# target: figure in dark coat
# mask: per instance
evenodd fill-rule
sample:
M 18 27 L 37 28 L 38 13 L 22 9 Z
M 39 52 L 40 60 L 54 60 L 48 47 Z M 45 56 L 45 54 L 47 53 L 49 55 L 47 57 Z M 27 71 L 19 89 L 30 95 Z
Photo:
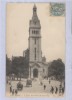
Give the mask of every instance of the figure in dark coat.
M 10 94 L 12 91 L 12 86 L 10 86 Z
M 52 95 L 54 93 L 54 89 L 52 85 L 51 87 L 51 91 Z
M 44 85 L 44 91 L 46 89 L 46 85 Z
M 58 88 L 56 86 L 55 94 L 59 93 L 58 92 Z

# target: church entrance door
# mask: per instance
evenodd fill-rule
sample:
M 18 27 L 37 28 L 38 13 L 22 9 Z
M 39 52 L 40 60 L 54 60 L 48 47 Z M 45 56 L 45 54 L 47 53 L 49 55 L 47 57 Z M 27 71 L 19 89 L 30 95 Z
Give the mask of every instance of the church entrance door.
M 38 77 L 38 69 L 34 69 L 33 72 L 33 77 L 36 78 Z

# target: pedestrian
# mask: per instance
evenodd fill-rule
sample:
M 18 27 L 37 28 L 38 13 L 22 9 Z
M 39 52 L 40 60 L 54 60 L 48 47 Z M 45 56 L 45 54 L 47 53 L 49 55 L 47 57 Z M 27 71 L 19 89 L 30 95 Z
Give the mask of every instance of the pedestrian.
M 44 91 L 46 89 L 46 85 L 44 85 Z
M 52 95 L 54 93 L 54 89 L 52 85 L 51 87 L 51 91 Z
M 10 87 L 10 94 L 12 91 L 12 84 Z
M 62 94 L 64 94 L 64 87 L 62 87 Z
M 14 91 L 15 93 L 14 88 L 12 91 L 12 95 L 14 95 Z
M 49 78 L 49 85 L 51 81 L 50 80 Z
M 15 93 L 16 96 L 18 92 L 16 88 Z
M 40 84 L 43 85 L 42 81 L 41 80 Z
M 8 80 L 6 81 L 7 83 L 8 85 Z
M 59 93 L 58 92 L 58 88 L 56 86 L 55 94 Z
M 59 94 L 63 93 L 62 92 L 62 85 L 60 83 L 59 90 Z

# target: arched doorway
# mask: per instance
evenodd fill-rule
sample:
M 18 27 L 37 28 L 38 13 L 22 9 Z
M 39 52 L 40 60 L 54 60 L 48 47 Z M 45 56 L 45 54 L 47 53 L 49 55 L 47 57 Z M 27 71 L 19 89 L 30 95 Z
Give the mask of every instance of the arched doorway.
M 38 77 L 38 69 L 34 69 L 33 72 L 33 77 L 36 78 Z

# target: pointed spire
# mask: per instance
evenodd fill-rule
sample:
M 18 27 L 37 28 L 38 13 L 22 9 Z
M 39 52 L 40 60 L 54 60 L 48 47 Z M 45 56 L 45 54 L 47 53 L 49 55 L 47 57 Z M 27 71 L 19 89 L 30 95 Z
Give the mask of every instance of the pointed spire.
M 33 9 L 37 9 L 36 5 L 34 3 L 34 5 Z
M 37 12 L 37 8 L 35 4 L 34 5 L 33 10 L 33 14 L 36 15 L 37 14 L 36 10 Z
M 33 9 L 33 13 L 32 20 L 30 20 L 30 27 L 36 27 L 41 28 L 40 22 L 37 15 L 37 8 L 35 4 L 34 3 Z

